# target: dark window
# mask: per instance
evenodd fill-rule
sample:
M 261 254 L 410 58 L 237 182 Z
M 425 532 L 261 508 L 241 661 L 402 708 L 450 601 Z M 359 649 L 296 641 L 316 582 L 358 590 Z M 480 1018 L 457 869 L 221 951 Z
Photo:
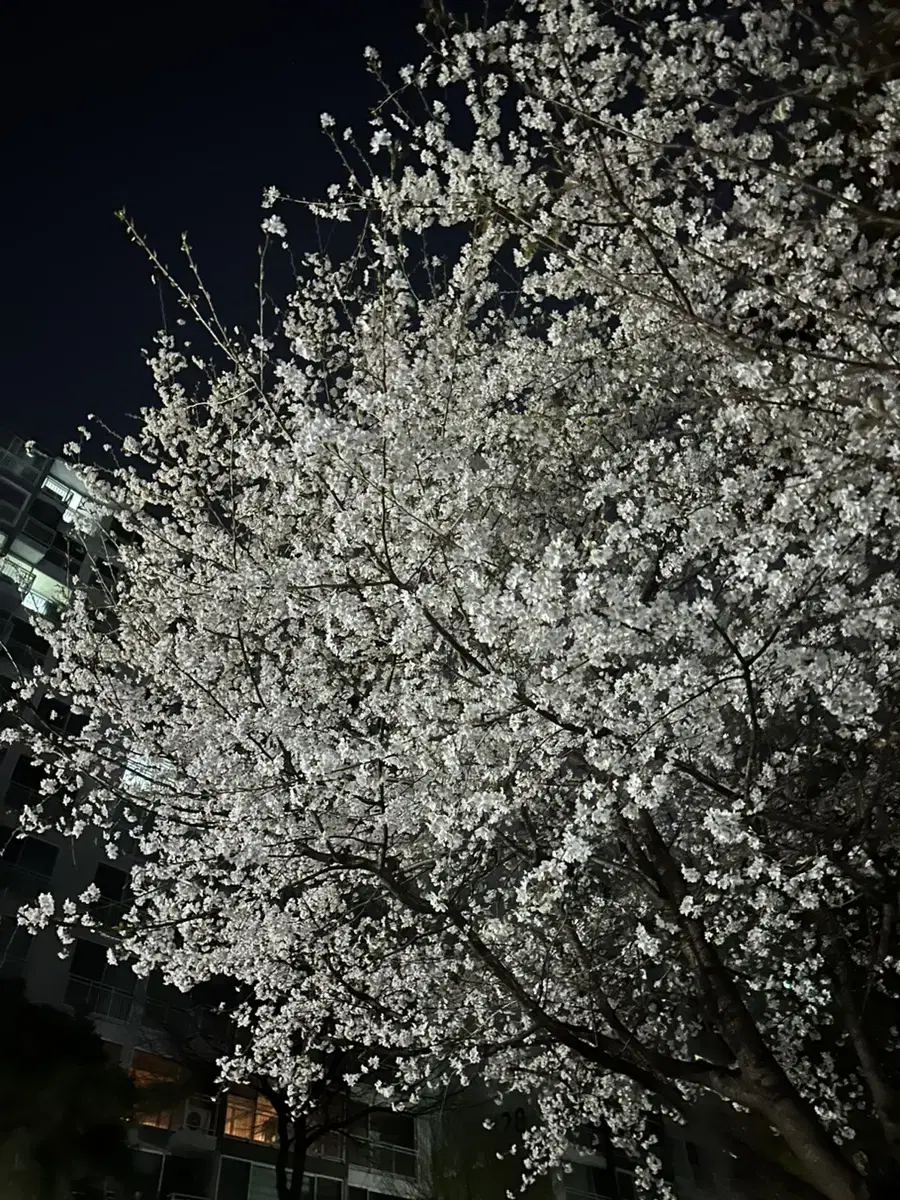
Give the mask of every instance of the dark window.
M 44 770 L 40 763 L 34 761 L 26 754 L 21 754 L 12 770 L 11 781 L 36 791 L 44 777 Z
M 566 1196 L 576 1200 L 616 1200 L 615 1181 L 611 1171 L 586 1164 L 573 1164 L 572 1170 L 563 1176 L 563 1180 Z
M 26 755 L 20 755 L 12 771 L 7 789 L 3 799 L 5 806 L 9 809 L 17 812 L 38 800 L 37 790 L 43 776 L 42 769 Z
M 249 1161 L 223 1157 L 220 1166 L 218 1185 L 216 1193 L 217 1200 L 246 1200 L 249 1185 L 250 1165 Z
M 70 975 L 104 985 L 132 995 L 136 985 L 136 977 L 126 964 L 110 964 L 107 958 L 107 950 L 104 945 L 84 939 L 76 939 L 76 946 L 71 960 Z
M 371 1112 L 369 1116 L 368 1123 L 369 1129 L 368 1136 L 370 1140 L 376 1141 L 413 1150 L 415 1149 L 415 1123 L 413 1118 L 404 1114 L 392 1112 Z
M 12 680 L 4 676 L 0 676 L 0 705 L 4 705 L 13 698 Z M 10 712 L 4 709 L 0 714 L 0 729 L 6 729 L 19 725 L 19 718 L 14 712 Z
M 38 705 L 37 709 L 38 715 L 43 723 L 58 734 L 66 734 L 73 737 L 78 735 L 87 723 L 88 718 L 87 714 L 74 714 L 69 703 L 55 697 L 49 696 L 43 698 Z
M 185 1157 L 174 1154 L 167 1154 L 164 1159 L 162 1179 L 160 1190 L 161 1195 L 167 1197 L 175 1196 L 200 1197 L 208 1195 L 210 1182 L 211 1164 L 209 1156 Z
M 159 1193 L 159 1185 L 163 1161 L 163 1155 L 144 1150 L 137 1150 L 133 1152 L 132 1160 L 135 1172 L 140 1181 L 136 1191 L 148 1199 L 157 1197 Z
M 80 978 L 96 982 L 102 982 L 107 963 L 107 955 L 106 948 L 101 944 L 81 939 L 77 939 L 71 963 L 71 974 Z
M 129 1022 L 132 1018 L 135 1003 L 133 999 L 137 978 L 127 965 L 108 963 L 106 947 L 84 939 L 77 939 L 70 966 L 70 973 L 65 996 L 67 1004 L 78 1014 L 104 1017 L 113 1021 Z
M 58 852 L 58 848 L 35 837 L 28 836 L 23 838 L 14 836 L 11 831 L 3 830 L 0 836 L 5 842 L 2 852 L 2 861 L 49 879 L 52 875 Z
M 94 882 L 104 899 L 120 903 L 125 897 L 129 877 L 127 872 L 108 864 L 100 863 L 95 873 Z
M 634 1185 L 633 1175 L 629 1170 L 617 1169 L 615 1175 L 618 1200 L 635 1200 L 636 1195 Z
M 64 512 L 64 505 L 61 498 L 55 499 L 45 496 L 35 496 L 29 510 L 29 518 L 33 517 L 44 525 L 54 529 L 58 528 L 62 520 Z
M 0 478 L 0 524 L 9 529 L 16 523 L 27 497 L 27 492 L 4 478 Z
M 314 1200 L 342 1200 L 342 1185 L 340 1180 L 332 1179 L 322 1176 L 317 1176 L 313 1178 L 315 1183 L 314 1194 Z M 370 1200 L 379 1200 L 378 1194 L 369 1192 Z M 397 1196 L 389 1199 L 397 1200 Z M 389 1200 L 385 1196 L 384 1200 Z
M 414 1118 L 404 1114 L 392 1112 L 365 1112 L 364 1106 L 359 1105 L 360 1115 L 350 1130 L 350 1140 L 348 1148 L 351 1160 L 374 1170 L 412 1177 L 416 1176 L 416 1138 Z
M 22 670 L 30 670 L 35 665 L 43 662 L 49 650 L 49 645 L 31 625 L 28 621 L 18 617 L 10 618 L 4 653 Z
M 80 569 L 86 555 L 84 546 L 70 538 L 61 532 L 56 532 L 48 543 L 43 543 L 45 547 L 43 561 L 66 571 L 72 575 L 76 575 Z
M 24 966 L 32 938 L 23 927 L 19 925 L 14 917 L 0 917 L 0 978 L 22 978 L 24 974 Z

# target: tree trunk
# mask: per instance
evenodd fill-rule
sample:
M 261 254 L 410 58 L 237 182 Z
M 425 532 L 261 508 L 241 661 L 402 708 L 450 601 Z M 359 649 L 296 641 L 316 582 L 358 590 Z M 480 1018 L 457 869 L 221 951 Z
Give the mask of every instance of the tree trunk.
M 307 1129 L 305 1116 L 293 1120 L 292 1131 L 292 1143 L 293 1147 L 292 1162 L 292 1171 L 290 1193 L 290 1200 L 300 1200 L 304 1181 L 307 1149 Z
M 268 1097 L 276 1112 L 277 1128 L 277 1149 L 275 1167 L 276 1194 L 279 1200 L 300 1200 L 304 1181 L 307 1149 L 307 1122 L 305 1116 L 294 1118 L 283 1098 L 270 1092 Z
M 828 1200 L 871 1200 L 870 1192 L 865 1180 L 846 1159 L 832 1140 L 821 1127 L 814 1113 L 807 1110 L 806 1105 L 788 1096 L 777 1096 L 763 1102 L 762 1111 L 784 1138 L 786 1144 L 806 1171 L 809 1178 Z
M 680 911 L 687 892 L 681 869 L 648 812 L 643 810 L 634 827 L 627 829 L 634 855 L 670 902 L 672 912 L 684 930 L 689 962 L 693 966 L 704 1008 L 715 1016 L 715 1025 L 733 1056 L 739 1070 L 734 1078 L 723 1077 L 714 1085 L 721 1094 L 759 1113 L 780 1133 L 809 1178 L 826 1200 L 871 1200 L 867 1184 L 825 1130 L 812 1107 L 803 1100 L 768 1045 L 730 971 L 700 921 Z

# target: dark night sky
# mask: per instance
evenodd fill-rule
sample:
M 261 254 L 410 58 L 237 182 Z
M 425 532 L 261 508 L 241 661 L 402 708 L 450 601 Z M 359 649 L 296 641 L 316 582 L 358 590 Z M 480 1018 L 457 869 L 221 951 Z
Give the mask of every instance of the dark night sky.
M 319 126 L 320 111 L 332 112 L 339 130 L 348 124 L 363 129 L 369 106 L 380 95 L 365 68 L 361 50 L 372 43 L 394 67 L 419 58 L 421 43 L 414 26 L 422 19 L 421 0 L 303 0 L 210 7 L 188 0 L 175 12 L 144 3 L 103 10 L 94 5 L 17 5 L 11 0 L 0 20 L 0 86 L 3 92 L 2 282 L 4 299 L 0 346 L 0 426 L 55 450 L 90 411 L 121 431 L 129 426 L 124 415 L 153 400 L 148 373 L 139 354 L 160 324 L 160 300 L 150 281 L 150 267 L 112 214 L 123 205 L 152 242 L 170 256 L 182 230 L 187 230 L 211 289 L 234 320 L 253 293 L 262 188 L 273 183 L 290 195 L 318 197 L 341 169 Z

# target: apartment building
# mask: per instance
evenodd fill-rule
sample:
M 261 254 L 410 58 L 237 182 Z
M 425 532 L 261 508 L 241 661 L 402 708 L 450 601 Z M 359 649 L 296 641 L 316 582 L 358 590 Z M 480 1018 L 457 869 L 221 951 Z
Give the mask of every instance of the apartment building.
M 23 978 L 30 999 L 90 1016 L 113 1058 L 130 1070 L 140 1087 L 171 1082 L 179 1098 L 158 1112 L 144 1112 L 133 1133 L 135 1163 L 142 1181 L 131 1200 L 275 1200 L 276 1119 L 271 1103 L 251 1088 L 235 1088 L 222 1095 L 214 1082 L 215 1051 L 228 1036 L 227 1022 L 197 995 L 186 996 L 156 979 L 141 980 L 126 966 L 108 964 L 104 930 L 115 926 L 128 900 L 128 861 L 108 861 L 99 840 L 87 833 L 74 844 L 54 833 L 14 838 L 18 812 L 34 798 L 41 774 L 22 749 L 14 745 L 0 759 L 0 976 Z M 515 1160 L 498 1169 L 498 1154 L 522 1133 L 532 1118 L 526 1102 L 512 1098 L 501 1111 L 474 1087 L 466 1099 L 418 1119 L 391 1112 L 368 1112 L 347 1132 L 330 1133 L 314 1146 L 306 1167 L 304 1200 L 390 1200 L 396 1196 L 428 1200 L 493 1200 L 519 1181 Z M 47 646 L 29 622 L 33 612 L 49 616 L 67 603 L 74 580 L 85 580 L 96 567 L 104 520 L 90 511 L 84 487 L 58 457 L 28 450 L 19 437 L 0 438 L 0 691 L 8 691 L 11 679 L 45 661 Z M 574 1155 L 571 1174 L 532 1186 L 528 1200 L 631 1200 L 634 1191 L 631 1163 L 608 1147 L 601 1153 Z M 83 931 L 65 958 L 53 933 L 32 938 L 15 922 L 18 907 L 42 892 L 78 895 L 93 882 L 99 890 L 95 931 Z M 728 1163 L 682 1135 L 665 1134 L 664 1172 L 684 1200 L 732 1196 Z M 192 1068 L 185 1067 L 184 1041 L 191 1042 Z M 57 720 L 76 720 L 56 701 Z M 205 1050 L 210 1071 L 196 1072 Z M 483 1129 L 487 1116 L 496 1118 L 492 1134 Z

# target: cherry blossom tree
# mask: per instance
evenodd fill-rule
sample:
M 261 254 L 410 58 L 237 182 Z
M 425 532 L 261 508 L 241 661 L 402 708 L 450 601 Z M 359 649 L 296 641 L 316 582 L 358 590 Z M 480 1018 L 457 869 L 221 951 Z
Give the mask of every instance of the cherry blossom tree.
M 245 337 L 223 326 L 192 262 L 185 283 L 169 274 L 190 325 L 160 335 L 151 358 L 158 398 L 94 489 L 119 512 L 115 579 L 79 596 L 50 635 L 59 664 L 45 683 L 91 717 L 75 736 L 32 732 L 32 749 L 72 797 L 65 827 L 136 831 L 144 857 L 121 953 L 183 987 L 224 974 L 253 989 L 253 1027 L 241 1067 L 279 1080 L 297 1113 L 308 1101 L 311 1059 L 290 1052 L 298 1030 L 317 1053 L 336 1039 L 391 1048 L 398 1069 L 383 1090 L 399 1105 L 471 1076 L 530 1096 L 542 1120 L 523 1140 L 532 1177 L 559 1161 L 574 1128 L 593 1122 L 630 1147 L 650 1147 L 644 1119 L 658 1102 L 677 1117 L 706 1095 L 750 1114 L 776 1137 L 815 1194 L 835 1200 L 895 1194 L 898 1176 L 898 559 L 898 89 L 889 10 L 832 0 L 819 6 L 636 2 L 608 9 L 582 0 L 520 0 L 505 19 L 474 29 L 437 19 L 423 61 L 386 83 L 367 150 L 330 129 L 348 174 L 311 213 L 347 228 L 348 251 L 299 257 L 294 290 L 273 307 L 261 285 L 259 327 Z M 288 245 L 287 208 L 268 190 L 264 257 Z M 659 1159 L 646 1153 L 644 1183 L 657 1177 Z M 48 896 L 33 920 L 57 919 Z

